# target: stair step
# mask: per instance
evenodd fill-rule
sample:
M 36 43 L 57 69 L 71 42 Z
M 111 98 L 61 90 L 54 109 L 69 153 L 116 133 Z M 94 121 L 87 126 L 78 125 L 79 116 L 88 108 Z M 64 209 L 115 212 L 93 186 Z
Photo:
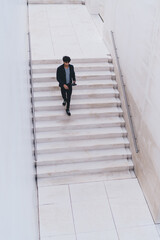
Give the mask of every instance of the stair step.
M 96 86 L 98 84 L 102 84 L 102 90 L 103 88 L 103 84 L 108 84 L 108 83 L 112 84 L 117 82 L 114 80 L 110 80 L 112 79 L 107 80 L 101 79 L 102 80 L 98 80 L 97 82 L 92 80 L 80 81 L 77 82 L 77 86 L 76 86 L 72 89 L 77 90 L 78 90 L 79 86 L 84 85 L 85 87 L 87 83 L 88 84 L 94 86 L 94 85 Z M 57 80 L 49 82 L 47 82 L 43 81 L 45 82 L 34 82 L 33 85 L 35 87 L 52 87 L 59 86 L 59 84 Z
M 81 0 L 28 0 L 28 3 L 31 4 L 81 4 L 84 2 Z
M 87 72 L 76 72 L 76 79 L 79 80 L 93 80 L 110 79 L 114 80 L 116 79 L 115 74 L 114 72 L 108 71 L 89 71 Z M 40 82 L 45 81 L 47 82 L 56 80 L 56 73 L 34 73 L 32 77 L 34 82 Z
M 114 69 L 113 65 L 114 64 L 105 62 L 103 63 L 78 63 L 74 66 L 75 72 L 90 71 L 113 71 Z M 33 73 L 55 73 L 57 69 L 60 65 L 56 63 L 57 64 L 45 64 L 37 65 L 33 65 L 32 69 L 33 71 Z
M 132 157 L 132 155 L 129 148 L 118 148 L 114 149 L 92 150 L 80 151 L 75 153 L 75 152 L 57 153 L 42 154 L 38 154 L 37 159 L 38 157 L 36 164 L 38 165 L 42 165 L 63 164 L 73 163 L 82 162 L 90 162 L 107 160 L 126 159 L 131 159 Z
M 80 163 L 68 164 L 60 165 L 42 166 L 38 166 L 37 170 L 37 174 L 38 178 L 57 177 L 63 176 L 80 175 L 100 173 L 105 173 L 115 171 L 133 170 L 133 165 L 132 161 L 127 159 L 122 159 L 124 160 L 119 160 L 115 161 L 115 160 L 108 161 L 92 162 Z
M 36 137 L 37 139 L 37 143 L 50 142 L 55 142 L 75 140 L 81 140 L 94 139 L 118 137 L 127 137 L 127 132 L 125 128 L 117 127 L 113 128 L 96 128 L 90 129 L 72 130 L 68 130 L 49 132 L 43 132 L 37 133 Z
M 130 146 L 129 142 L 127 138 L 119 137 L 121 138 L 110 138 L 94 139 L 84 140 L 68 141 L 55 142 L 43 143 L 39 143 L 37 146 L 37 153 L 40 154 L 45 154 L 59 152 L 65 152 L 65 153 L 69 151 L 75 152 L 80 151 L 95 150 L 93 149 L 100 150 L 114 148 L 119 148 L 123 147 L 127 148 Z
M 112 107 L 119 107 L 121 106 L 121 102 L 119 98 L 100 98 L 95 100 L 95 99 L 90 98 L 88 99 L 73 99 L 71 105 L 71 109 L 77 108 L 75 109 L 81 109 L 81 108 L 85 109 L 87 108 L 89 112 L 89 108 Z M 60 100 L 55 100 L 53 101 L 35 102 L 35 111 L 46 111 L 59 110 L 61 107 L 62 109 L 62 101 Z
M 101 108 L 83 109 L 72 109 L 72 119 L 77 119 L 77 118 L 81 119 L 89 117 L 104 117 L 123 116 L 123 112 L 121 108 L 119 107 L 111 107 L 107 108 Z M 66 113 L 64 109 L 59 109 L 61 110 L 49 111 L 36 111 L 35 114 L 36 121 L 46 121 L 58 119 L 66 119 Z
M 105 89 L 86 89 L 80 90 L 77 88 L 72 89 L 74 90 L 72 94 L 72 99 L 91 98 L 96 98 L 113 97 L 119 97 L 119 91 L 116 89 L 111 88 Z M 60 91 L 60 89 L 57 90 L 45 92 L 35 92 L 34 95 L 34 100 L 37 101 L 46 101 L 53 100 L 62 99 Z
M 117 88 L 117 82 L 114 80 L 99 80 L 96 82 L 94 84 L 92 80 L 86 80 L 85 82 L 81 81 L 78 82 L 74 89 L 78 88 L 79 89 L 100 89 L 113 88 Z M 59 90 L 58 82 L 54 81 L 56 82 L 48 82 L 50 83 L 45 82 L 32 85 L 34 86 L 34 92 L 49 91 Z
M 66 176 L 45 178 L 39 178 L 38 181 L 38 185 L 39 187 L 52 186 L 71 184 L 82 183 L 94 182 L 103 181 L 119 180 L 130 179 L 135 179 L 136 177 L 134 173 L 134 170 L 127 170 L 123 171 L 111 172 L 97 173 L 93 174 L 77 175 Z
M 91 71 L 93 72 L 89 71 L 77 72 L 76 76 L 79 77 L 77 76 L 82 77 L 93 76 L 97 75 L 95 76 L 99 75 L 97 76 L 102 75 L 106 75 L 115 76 L 115 73 L 111 71 L 107 71 L 106 70 L 102 71 Z M 57 75 L 54 73 L 34 73 L 33 76 L 33 78 L 39 78 L 44 77 L 42 78 L 53 77 Z
M 86 118 L 83 122 L 82 119 L 75 119 L 71 117 L 66 116 L 66 118 L 61 120 L 59 118 L 57 121 L 57 119 L 50 121 L 44 121 L 36 122 L 36 131 L 38 132 L 53 131 L 57 131 L 65 129 L 84 129 L 88 128 L 88 129 L 92 128 L 96 128 L 115 127 L 119 126 L 123 127 L 125 126 L 125 122 L 123 118 L 121 117 L 112 117 L 104 118 L 102 117 Z
M 112 59 L 110 54 L 108 55 L 104 58 L 86 58 L 72 59 L 72 60 L 71 64 L 80 63 L 101 63 L 108 62 L 112 63 Z M 32 60 L 32 63 L 33 65 L 38 64 L 62 64 L 62 59 L 49 59 L 47 60 Z

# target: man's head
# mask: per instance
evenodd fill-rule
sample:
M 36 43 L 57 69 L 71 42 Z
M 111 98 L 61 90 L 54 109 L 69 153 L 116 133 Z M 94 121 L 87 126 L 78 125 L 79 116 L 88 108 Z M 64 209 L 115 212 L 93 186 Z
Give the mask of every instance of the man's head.
M 69 56 L 64 56 L 63 59 L 64 65 L 67 67 L 69 64 L 71 60 Z

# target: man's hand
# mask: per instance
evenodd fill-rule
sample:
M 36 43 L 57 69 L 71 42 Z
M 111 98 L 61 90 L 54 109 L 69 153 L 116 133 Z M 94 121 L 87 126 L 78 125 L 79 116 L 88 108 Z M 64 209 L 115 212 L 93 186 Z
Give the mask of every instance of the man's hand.
M 69 89 L 67 85 L 65 83 L 63 86 L 67 91 Z

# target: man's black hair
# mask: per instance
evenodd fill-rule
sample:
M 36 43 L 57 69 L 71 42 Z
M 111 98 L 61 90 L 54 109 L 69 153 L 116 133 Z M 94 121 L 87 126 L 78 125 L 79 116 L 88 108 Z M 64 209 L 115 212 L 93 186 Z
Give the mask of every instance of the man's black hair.
M 63 58 L 63 62 L 65 62 L 69 63 L 71 60 L 69 56 L 64 56 Z

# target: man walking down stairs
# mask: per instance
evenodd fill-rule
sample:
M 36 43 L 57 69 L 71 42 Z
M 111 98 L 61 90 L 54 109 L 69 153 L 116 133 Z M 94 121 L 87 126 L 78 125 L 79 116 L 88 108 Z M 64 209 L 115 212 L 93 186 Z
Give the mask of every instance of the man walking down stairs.
M 72 92 L 72 85 L 75 85 L 76 83 L 75 74 L 73 65 L 69 64 L 71 60 L 70 57 L 66 56 L 64 56 L 63 59 L 63 65 L 62 65 L 57 68 L 57 72 L 56 76 L 57 80 L 59 83 L 60 89 L 61 87 L 61 92 L 63 101 L 62 105 L 65 106 L 66 104 L 66 112 L 68 116 L 71 116 L 70 109 L 70 103 Z

